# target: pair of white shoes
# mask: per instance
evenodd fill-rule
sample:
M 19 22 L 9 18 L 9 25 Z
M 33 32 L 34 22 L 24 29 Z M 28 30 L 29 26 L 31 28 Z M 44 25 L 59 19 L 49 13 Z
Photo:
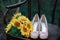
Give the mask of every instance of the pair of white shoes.
M 47 39 L 48 37 L 48 26 L 47 21 L 45 15 L 42 15 L 40 19 L 39 18 L 38 14 L 36 14 L 33 19 L 32 21 L 34 28 L 32 32 L 31 33 L 31 38 L 35 39 L 39 37 L 39 38 L 43 39 Z

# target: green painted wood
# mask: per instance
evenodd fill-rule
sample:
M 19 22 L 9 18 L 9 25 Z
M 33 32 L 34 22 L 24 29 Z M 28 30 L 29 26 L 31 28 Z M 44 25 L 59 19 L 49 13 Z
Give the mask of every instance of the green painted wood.
M 58 0 L 58 1 L 55 13 L 55 22 L 54 22 L 57 26 L 58 24 L 58 20 L 60 16 L 60 0 Z
M 51 24 L 52 18 L 52 16 L 51 15 L 53 10 L 54 0 L 40 0 L 40 18 L 42 14 L 45 14 L 47 18 L 49 24 L 50 22 Z M 37 12 L 38 14 L 38 3 L 37 2 L 39 1 L 35 0 L 31 0 L 31 14 L 32 12 L 31 17 L 31 21 L 33 17 Z M 0 0 L 0 9 L 4 11 L 6 10 L 5 7 L 5 6 L 17 3 L 19 1 L 17 0 L 8 0 L 4 1 L 4 2 Z M 54 23 L 54 24 L 58 25 L 58 19 L 60 16 L 60 0 L 58 0 L 57 7 L 55 12 Z M 20 6 L 20 12 L 24 15 L 28 17 L 28 4 L 26 3 Z M 16 9 L 15 8 L 15 10 L 16 10 Z
M 20 6 L 20 11 L 22 14 L 23 15 L 28 17 L 28 6 L 27 1 L 26 3 Z

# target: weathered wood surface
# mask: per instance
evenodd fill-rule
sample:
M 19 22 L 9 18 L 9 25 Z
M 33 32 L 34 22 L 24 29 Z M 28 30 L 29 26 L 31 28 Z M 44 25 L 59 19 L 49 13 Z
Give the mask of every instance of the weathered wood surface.
M 48 31 L 49 29 L 49 36 L 48 40 L 58 40 L 58 38 L 60 35 L 60 28 L 59 27 L 55 25 L 49 24 Z
M 4 28 L 3 19 L 3 13 L 0 9 L 0 40 L 6 40 L 6 36 Z
M 47 40 L 60 40 L 59 35 L 60 37 L 60 28 L 58 26 L 50 24 L 48 24 L 48 29 L 49 35 L 48 39 L 44 39 Z M 19 39 L 23 40 L 20 38 L 21 39 L 16 38 L 12 38 L 11 36 L 7 38 L 9 39 L 7 40 L 21 40 Z M 39 40 L 41 39 L 37 39 L 35 40 Z M 33 39 L 28 39 L 31 40 Z M 25 39 L 24 38 L 24 40 L 25 40 Z M 27 39 L 26 38 L 26 40 L 27 40 Z

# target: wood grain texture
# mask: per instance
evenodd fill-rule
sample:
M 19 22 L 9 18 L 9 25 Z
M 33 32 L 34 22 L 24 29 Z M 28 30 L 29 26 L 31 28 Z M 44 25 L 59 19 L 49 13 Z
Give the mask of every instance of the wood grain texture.
M 52 24 L 48 24 L 48 32 L 49 34 L 48 39 L 43 39 L 46 40 L 58 40 L 60 36 L 60 30 L 58 26 Z M 8 36 L 8 40 L 11 40 L 9 39 L 14 40 L 21 40 L 19 39 L 24 40 L 26 39 L 27 40 L 43 40 L 38 38 L 39 39 L 31 39 L 21 38 L 17 38 L 11 37 L 9 34 Z

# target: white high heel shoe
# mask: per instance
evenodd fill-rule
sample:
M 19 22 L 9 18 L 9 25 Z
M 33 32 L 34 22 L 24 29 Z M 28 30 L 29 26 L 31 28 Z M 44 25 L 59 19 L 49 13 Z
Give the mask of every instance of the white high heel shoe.
M 38 29 L 38 24 L 39 18 L 38 14 L 36 14 L 33 19 L 32 21 L 34 28 L 33 26 L 33 31 L 31 33 L 31 38 L 35 39 L 38 38 L 39 33 L 37 32 L 39 32 Z
M 40 38 L 43 39 L 47 39 L 48 37 L 48 27 L 47 20 L 45 16 L 46 15 L 42 15 L 39 23 L 40 25 L 40 29 L 39 34 L 40 32 Z

